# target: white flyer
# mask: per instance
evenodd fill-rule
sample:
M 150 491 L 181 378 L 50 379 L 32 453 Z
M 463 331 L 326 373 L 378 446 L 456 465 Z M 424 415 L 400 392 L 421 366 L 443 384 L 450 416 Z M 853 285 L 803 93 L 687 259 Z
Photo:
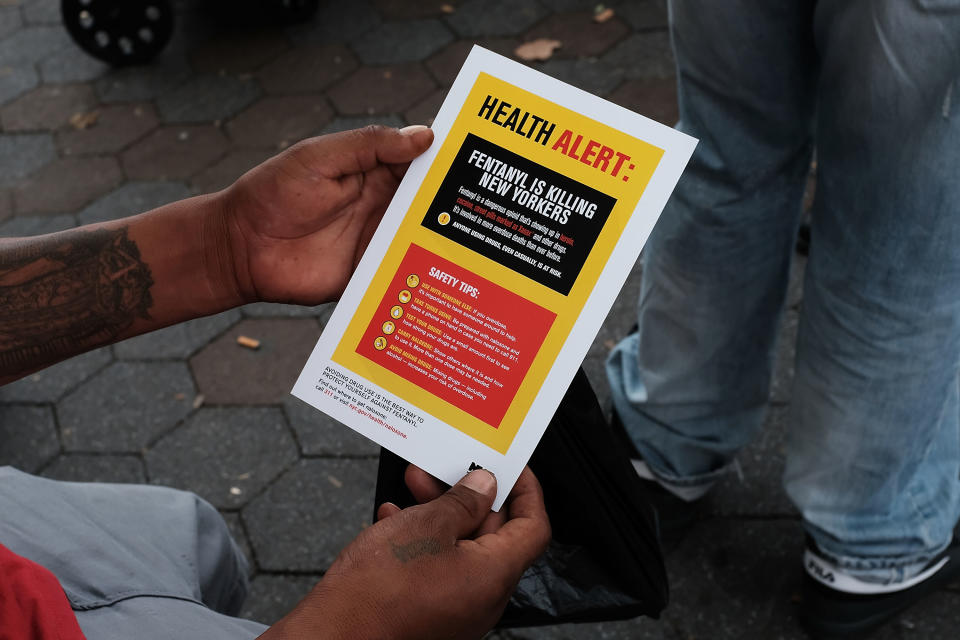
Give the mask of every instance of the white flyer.
M 473 47 L 432 125 L 436 137 L 431 147 L 411 165 L 294 388 L 293 394 L 451 485 L 476 466 L 491 470 L 498 479 L 497 511 L 534 450 L 636 260 L 695 147 L 695 139 L 482 48 Z

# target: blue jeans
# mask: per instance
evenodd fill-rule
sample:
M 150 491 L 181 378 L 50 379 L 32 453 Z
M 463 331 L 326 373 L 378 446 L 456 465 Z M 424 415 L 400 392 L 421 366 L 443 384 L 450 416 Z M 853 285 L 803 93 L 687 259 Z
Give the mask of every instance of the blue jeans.
M 784 304 L 805 181 L 814 147 L 817 155 L 817 190 L 812 212 L 812 239 L 801 310 L 785 486 L 819 548 L 842 568 L 863 580 L 888 582 L 905 579 L 948 544 L 960 513 L 960 84 L 960 0 L 727 0 L 720 2 L 671 1 L 671 30 L 678 68 L 680 129 L 700 139 L 695 155 L 645 249 L 637 331 L 619 344 L 606 364 L 616 409 L 651 470 L 660 480 L 689 489 L 709 487 L 759 429 L 768 400 L 777 330 Z

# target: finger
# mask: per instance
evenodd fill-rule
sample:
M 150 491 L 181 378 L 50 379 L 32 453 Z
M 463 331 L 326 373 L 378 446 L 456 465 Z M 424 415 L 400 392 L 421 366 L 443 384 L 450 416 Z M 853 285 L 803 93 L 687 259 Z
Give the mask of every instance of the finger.
M 438 528 L 441 536 L 448 539 L 459 540 L 476 531 L 489 512 L 496 494 L 496 478 L 488 471 L 479 469 L 469 473 L 440 497 L 428 503 L 413 508 L 423 520 Z
M 405 483 L 418 503 L 421 504 L 428 502 L 437 498 L 445 492 L 448 488 L 446 485 L 431 475 L 414 465 L 409 465 L 405 472 Z
M 377 125 L 371 126 L 312 139 L 304 143 L 302 151 L 305 155 L 305 163 L 328 179 L 368 171 L 381 164 L 391 165 L 408 163 L 426 150 L 433 141 L 433 132 L 420 124 L 398 129 Z
M 507 509 L 502 509 L 498 512 L 492 512 L 486 517 L 481 525 L 476 532 L 474 536 L 479 537 L 488 534 L 495 533 L 508 521 Z
M 518 479 L 506 502 L 505 508 L 508 513 L 508 519 L 496 532 L 478 537 L 477 543 L 493 548 L 508 562 L 513 562 L 521 571 L 531 564 L 546 548 L 550 539 L 550 525 L 543 499 L 542 487 L 530 469 L 526 467 Z
M 396 505 L 390 502 L 386 502 L 381 504 L 377 511 L 376 518 L 377 522 L 388 518 L 391 516 L 401 512 L 401 509 Z

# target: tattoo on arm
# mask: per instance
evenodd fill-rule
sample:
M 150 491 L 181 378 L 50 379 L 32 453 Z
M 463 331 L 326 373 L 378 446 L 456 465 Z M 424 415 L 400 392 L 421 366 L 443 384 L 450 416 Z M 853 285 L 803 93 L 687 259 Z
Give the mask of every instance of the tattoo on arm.
M 59 234 L 45 238 L 18 240 L 0 247 L 0 375 L 21 373 L 112 341 L 132 325 L 137 318 L 149 319 L 148 312 L 152 305 L 150 289 L 154 283 L 149 268 L 142 260 L 137 245 L 128 238 L 126 227 Z
M 405 564 L 413 560 L 426 555 L 440 555 L 445 549 L 444 545 L 435 539 L 429 538 L 425 538 L 402 544 L 391 542 L 391 549 L 394 557 L 402 563 Z

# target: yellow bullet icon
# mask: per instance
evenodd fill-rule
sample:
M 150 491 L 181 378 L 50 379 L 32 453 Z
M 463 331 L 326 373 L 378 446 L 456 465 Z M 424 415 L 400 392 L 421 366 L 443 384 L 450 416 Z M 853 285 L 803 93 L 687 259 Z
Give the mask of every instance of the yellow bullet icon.
M 406 283 L 408 287 L 414 288 L 418 286 L 420 282 L 420 280 L 418 276 L 414 274 L 407 275 Z
M 387 321 L 382 324 L 382 329 L 383 333 L 387 335 L 391 335 L 395 330 L 395 324 L 391 321 Z
M 398 305 L 396 305 L 391 308 L 390 313 L 391 317 L 395 319 L 400 319 L 404 315 L 404 311 L 402 307 Z
M 387 345 L 387 339 L 383 336 L 378 336 L 374 341 L 373 345 L 376 350 L 381 351 L 385 349 Z
M 438 215 L 438 221 L 440 225 L 444 226 L 450 223 L 451 218 L 450 214 L 446 212 L 443 212 Z
M 399 301 L 404 304 L 410 302 L 411 298 L 411 294 L 409 290 L 400 290 L 398 297 Z

